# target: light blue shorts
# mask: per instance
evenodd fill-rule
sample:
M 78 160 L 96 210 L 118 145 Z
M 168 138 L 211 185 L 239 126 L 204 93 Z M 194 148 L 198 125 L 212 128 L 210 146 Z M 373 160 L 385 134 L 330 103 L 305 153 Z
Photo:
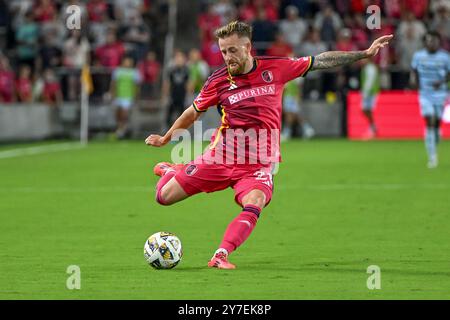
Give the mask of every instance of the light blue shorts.
M 377 95 L 371 95 L 367 96 L 363 95 L 362 102 L 362 108 L 363 110 L 372 111 L 376 105 Z
M 133 99 L 127 98 L 116 98 L 114 101 L 115 106 L 119 107 L 119 108 L 127 110 L 131 108 L 133 104 Z
M 444 100 L 441 101 L 439 100 L 432 101 L 432 100 L 421 95 L 419 98 L 419 100 L 421 112 L 422 117 L 435 117 L 439 119 L 441 119 L 443 114 Z
M 289 96 L 285 96 L 283 100 L 283 110 L 286 112 L 294 113 L 298 113 L 300 111 L 300 107 L 299 104 L 295 98 Z

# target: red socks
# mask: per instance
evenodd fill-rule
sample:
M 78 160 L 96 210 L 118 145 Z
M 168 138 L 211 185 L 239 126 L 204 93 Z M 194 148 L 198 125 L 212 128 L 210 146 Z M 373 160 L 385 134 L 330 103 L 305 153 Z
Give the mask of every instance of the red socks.
M 238 248 L 249 236 L 253 230 L 255 226 L 262 208 L 252 205 L 246 205 L 243 210 L 228 226 L 223 238 L 220 248 L 226 249 L 229 254 Z

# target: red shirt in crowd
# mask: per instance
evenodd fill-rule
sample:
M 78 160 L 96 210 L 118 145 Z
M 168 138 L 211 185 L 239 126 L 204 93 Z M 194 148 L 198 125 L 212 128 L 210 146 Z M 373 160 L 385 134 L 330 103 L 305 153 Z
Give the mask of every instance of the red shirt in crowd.
M 154 83 L 158 80 L 160 72 L 160 65 L 157 61 L 153 61 L 145 60 L 138 64 L 138 68 L 141 74 L 144 83 L 150 83 L 150 84 Z
M 0 70 L 0 101 L 7 102 L 11 102 L 13 101 L 14 91 L 14 80 L 15 76 L 13 72 L 9 70 Z
M 34 13 L 35 19 L 38 22 L 45 22 L 52 21 L 54 18 L 56 14 L 56 10 L 55 6 L 53 2 L 49 1 L 48 0 L 46 4 L 41 3 L 41 0 L 34 9 Z
M 58 94 L 60 91 L 61 90 L 59 82 L 55 81 L 53 82 L 45 82 L 43 92 L 43 97 L 46 102 L 57 102 Z
M 102 66 L 109 67 L 115 67 L 119 66 L 122 58 L 125 52 L 125 48 L 121 42 L 117 40 L 117 42 L 110 44 L 106 44 L 97 48 L 95 54 L 99 61 Z
M 220 66 L 224 63 L 223 60 L 221 52 L 216 40 L 211 40 L 213 41 L 205 42 L 203 43 L 201 51 L 201 54 L 203 58 L 208 64 L 210 67 L 214 69 Z
M 32 85 L 30 79 L 26 78 L 18 78 L 16 81 L 16 89 L 19 100 L 23 102 L 30 101 L 32 97 Z
M 205 42 L 213 40 L 213 34 L 215 30 L 221 26 L 221 19 L 219 15 L 213 14 L 207 12 L 202 14 L 201 14 L 198 19 L 198 26 L 201 31 L 201 33 L 202 41 Z
M 88 1 L 87 6 L 89 21 L 94 22 L 100 22 L 102 19 L 103 14 L 107 12 L 108 8 L 106 1 L 102 0 L 95 0 L 91 1 Z

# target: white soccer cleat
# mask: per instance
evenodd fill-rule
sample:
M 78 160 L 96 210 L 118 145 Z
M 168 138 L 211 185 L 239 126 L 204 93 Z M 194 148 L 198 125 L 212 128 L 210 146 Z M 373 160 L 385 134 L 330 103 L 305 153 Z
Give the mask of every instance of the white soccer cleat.
M 436 168 L 438 165 L 438 157 L 436 156 L 431 156 L 429 160 L 427 166 L 430 169 Z

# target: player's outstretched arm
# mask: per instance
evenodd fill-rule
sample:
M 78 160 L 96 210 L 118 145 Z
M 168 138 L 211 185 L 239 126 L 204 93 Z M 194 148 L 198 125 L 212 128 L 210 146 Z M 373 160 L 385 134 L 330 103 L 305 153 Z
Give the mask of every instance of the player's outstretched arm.
M 147 137 L 145 141 L 146 144 L 152 146 L 159 147 L 163 146 L 169 142 L 171 138 L 174 131 L 178 129 L 187 129 L 199 118 L 201 114 L 195 110 L 192 105 L 185 110 L 182 114 L 174 123 L 164 136 L 156 135 L 153 134 Z
M 375 40 L 369 48 L 365 50 L 361 51 L 330 51 L 322 53 L 314 57 L 314 63 L 311 69 L 312 70 L 326 69 L 345 65 L 353 63 L 359 60 L 372 57 L 376 55 L 380 49 L 387 45 L 394 35 L 385 35 Z

